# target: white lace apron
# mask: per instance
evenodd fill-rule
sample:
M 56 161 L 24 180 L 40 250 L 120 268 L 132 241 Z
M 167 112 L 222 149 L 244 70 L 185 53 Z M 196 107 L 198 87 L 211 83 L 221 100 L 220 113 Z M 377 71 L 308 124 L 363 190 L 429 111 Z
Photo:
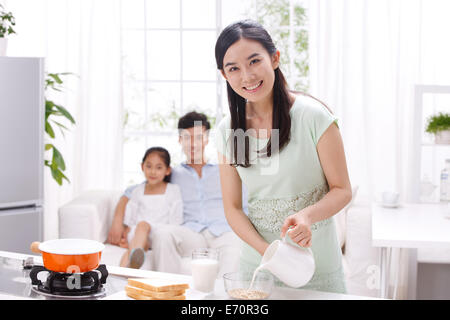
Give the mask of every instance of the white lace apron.
M 316 268 L 315 272 L 310 282 L 301 288 L 308 289 L 340 293 L 346 293 L 346 289 L 342 267 L 342 254 L 338 242 L 335 226 L 334 217 L 316 223 L 311 226 L 312 234 L 311 248 L 315 260 Z M 328 185 L 323 185 L 317 187 L 310 191 L 298 195 L 294 197 L 264 200 L 255 200 L 249 202 L 249 213 L 248 217 L 256 229 L 265 240 L 269 243 L 280 238 L 281 228 L 286 217 L 298 211 L 319 201 L 328 191 Z M 242 246 L 240 267 L 243 272 L 253 272 L 259 265 L 262 256 L 255 250 L 243 241 Z M 276 284 L 280 286 L 285 286 L 277 279 Z

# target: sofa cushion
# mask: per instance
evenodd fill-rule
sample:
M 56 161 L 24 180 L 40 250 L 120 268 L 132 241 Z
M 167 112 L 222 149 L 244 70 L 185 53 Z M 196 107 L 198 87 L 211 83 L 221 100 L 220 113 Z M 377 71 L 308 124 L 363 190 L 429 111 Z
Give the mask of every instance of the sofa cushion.
M 90 239 L 103 242 L 107 239 L 108 232 L 112 222 L 112 217 L 114 213 L 115 207 L 120 196 L 118 191 L 96 190 L 86 192 L 59 208 L 58 212 L 59 222 L 59 238 L 77 238 Z

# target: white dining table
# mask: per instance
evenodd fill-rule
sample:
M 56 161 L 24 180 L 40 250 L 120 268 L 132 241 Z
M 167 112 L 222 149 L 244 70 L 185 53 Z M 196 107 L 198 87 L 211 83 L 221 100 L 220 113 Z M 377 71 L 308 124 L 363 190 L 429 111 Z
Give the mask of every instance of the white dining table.
M 372 245 L 380 248 L 380 297 L 386 299 L 389 274 L 386 273 L 389 268 L 388 250 L 392 248 L 399 248 L 408 250 L 408 299 L 415 299 L 417 287 L 417 249 L 422 248 L 450 248 L 450 208 L 448 203 L 404 203 L 395 208 L 384 207 L 379 204 L 372 204 Z

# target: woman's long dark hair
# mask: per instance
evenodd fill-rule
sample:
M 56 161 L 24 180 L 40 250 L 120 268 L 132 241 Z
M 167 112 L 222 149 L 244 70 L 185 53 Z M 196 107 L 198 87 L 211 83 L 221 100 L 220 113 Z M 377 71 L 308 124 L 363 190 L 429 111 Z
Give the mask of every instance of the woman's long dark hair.
M 216 43 L 215 50 L 216 63 L 219 70 L 223 70 L 223 62 L 224 56 L 230 46 L 242 38 L 258 41 L 267 51 L 272 56 L 277 50 L 270 36 L 263 26 L 256 22 L 251 20 L 243 20 L 232 24 L 226 27 L 219 36 Z M 290 107 L 289 92 L 288 86 L 283 74 L 279 67 L 274 70 L 275 74 L 275 79 L 273 89 L 273 100 L 272 129 L 279 129 L 279 139 L 278 150 L 281 150 L 288 143 L 290 138 L 291 120 L 289 112 Z M 235 92 L 227 81 L 227 88 L 228 100 L 231 118 L 231 128 L 235 133 L 239 128 L 246 132 L 246 100 Z M 233 144 L 233 153 L 232 166 L 250 167 L 249 158 L 249 145 L 248 136 L 245 134 L 245 144 L 244 148 L 245 156 L 245 160 L 242 164 L 237 158 L 237 143 L 238 139 L 234 135 Z M 265 149 L 258 151 L 265 153 L 269 158 L 271 155 L 271 139 L 270 139 Z

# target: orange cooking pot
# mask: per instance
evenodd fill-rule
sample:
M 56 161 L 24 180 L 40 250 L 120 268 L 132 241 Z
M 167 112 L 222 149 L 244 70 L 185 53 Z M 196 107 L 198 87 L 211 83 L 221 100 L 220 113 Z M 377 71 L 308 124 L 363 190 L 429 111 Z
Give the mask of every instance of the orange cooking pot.
M 102 243 L 97 241 L 84 239 L 56 239 L 43 242 L 33 242 L 31 245 L 31 251 L 37 253 L 41 253 L 43 259 L 44 267 L 49 270 L 57 272 L 68 273 L 81 273 L 90 271 L 95 269 L 100 265 L 101 254 L 105 247 Z

